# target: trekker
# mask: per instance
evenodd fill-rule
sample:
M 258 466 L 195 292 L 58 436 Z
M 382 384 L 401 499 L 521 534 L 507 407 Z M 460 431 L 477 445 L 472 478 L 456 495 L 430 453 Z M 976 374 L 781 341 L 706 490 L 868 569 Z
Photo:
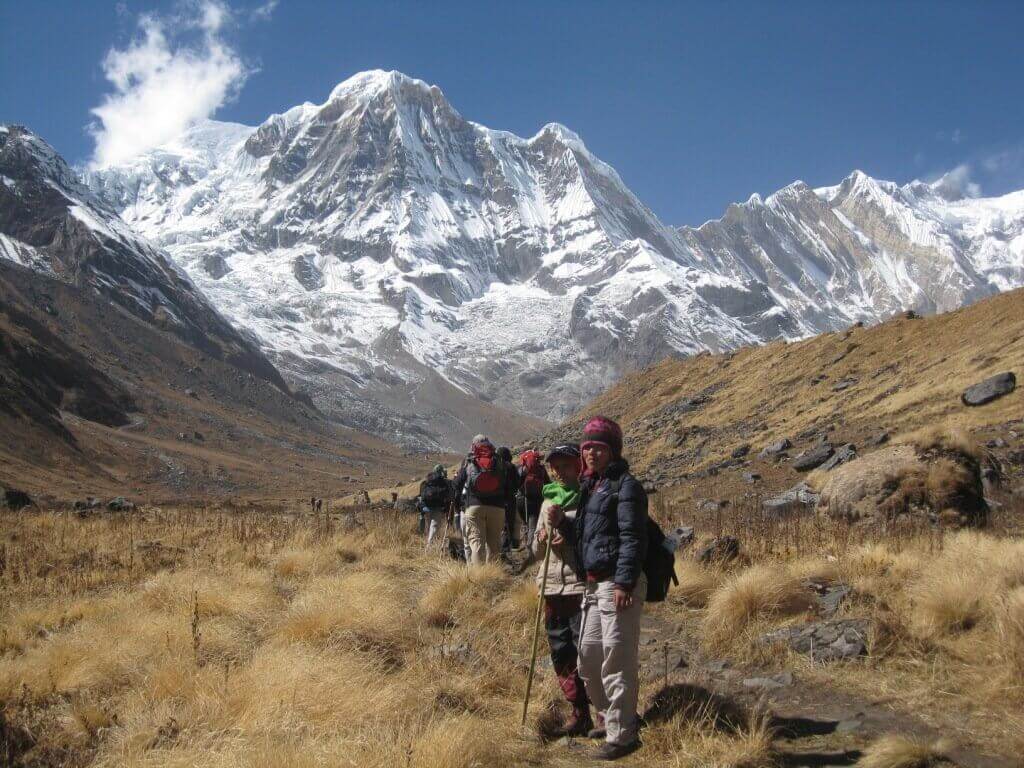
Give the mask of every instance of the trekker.
M 473 440 L 469 455 L 463 463 L 455 480 L 455 491 L 463 505 L 463 523 L 465 536 L 470 548 L 469 562 L 476 565 L 498 560 L 500 556 L 501 537 L 505 516 L 505 508 L 509 493 L 507 471 L 490 440 L 485 435 L 477 435 Z
M 419 488 L 418 505 L 422 518 L 426 521 L 427 549 L 431 546 L 435 539 L 439 540 L 453 497 L 452 487 L 447 477 L 447 473 L 442 464 L 436 464 Z
M 518 472 L 520 492 L 524 500 L 525 508 L 525 519 L 527 539 L 527 545 L 531 547 L 533 534 L 537 527 L 541 506 L 543 501 L 542 490 L 550 481 L 541 456 L 536 450 L 528 450 L 519 455 L 520 465 Z
M 588 696 L 578 670 L 578 661 L 582 613 L 582 599 L 586 584 L 578 577 L 573 543 L 555 529 L 551 538 L 551 551 L 545 583 L 542 565 L 537 576 L 538 587 L 543 585 L 544 616 L 552 663 L 560 688 L 572 708 L 571 715 L 558 732 L 558 736 L 580 736 L 588 734 L 593 727 Z M 567 444 L 554 447 L 545 458 L 553 480 L 542 488 L 543 502 L 532 546 L 534 556 L 542 561 L 548 544 L 545 527 L 548 511 L 555 506 L 569 523 L 575 522 L 580 495 L 581 458 L 578 446 Z
M 555 506 L 548 510 L 549 519 L 567 539 L 573 537 L 578 568 L 585 581 L 579 667 L 589 697 L 598 713 L 598 726 L 590 735 L 606 739 L 593 756 L 600 760 L 617 760 L 639 748 L 637 706 L 639 687 L 639 663 L 638 652 L 641 613 L 646 593 L 646 579 L 643 569 L 647 545 L 647 497 L 640 483 L 629 473 L 629 465 L 622 457 L 622 430 L 613 420 L 597 416 L 585 425 L 581 451 L 585 467 L 579 511 L 572 522 Z
M 502 532 L 501 547 L 502 554 L 506 555 L 513 549 L 519 549 L 519 527 L 516 523 L 515 490 L 518 486 L 518 477 L 516 468 L 513 462 L 511 450 L 506 447 L 499 447 L 497 453 L 504 465 L 506 473 L 506 486 L 508 490 L 505 506 L 505 520 Z

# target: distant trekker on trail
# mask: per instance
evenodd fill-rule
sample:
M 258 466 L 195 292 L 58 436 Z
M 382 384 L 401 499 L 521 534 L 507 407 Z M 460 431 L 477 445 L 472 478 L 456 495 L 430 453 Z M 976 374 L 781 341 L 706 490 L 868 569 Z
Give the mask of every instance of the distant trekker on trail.
M 516 467 L 513 462 L 511 450 L 506 447 L 500 447 L 497 452 L 499 457 L 504 464 L 507 478 L 506 483 L 507 493 L 505 508 L 505 520 L 502 533 L 501 546 L 502 553 L 507 555 L 512 549 L 519 549 L 520 528 L 516 511 L 516 490 L 519 485 L 519 480 Z
M 623 436 L 619 425 L 609 419 L 597 416 L 585 425 L 581 450 L 585 467 L 579 511 L 571 521 L 559 507 L 551 506 L 547 513 L 550 522 L 568 540 L 573 541 L 580 574 L 585 580 L 580 651 L 580 672 L 589 697 L 598 713 L 598 727 L 591 734 L 599 738 L 603 719 L 605 741 L 593 756 L 599 760 L 614 760 L 629 754 L 639 748 L 637 709 L 639 686 L 639 664 L 638 651 L 641 614 L 647 586 L 643 568 L 648 544 L 647 496 L 641 484 L 629 473 L 629 465 L 622 457 Z
M 436 540 L 440 540 L 448 511 L 453 499 L 453 490 L 445 469 L 442 464 L 436 464 L 419 487 L 418 506 L 426 524 L 427 548 Z
M 464 506 L 463 520 L 464 532 L 470 548 L 469 562 L 476 565 L 498 560 L 500 556 L 501 536 L 504 524 L 506 503 L 513 490 L 509 487 L 506 467 L 490 440 L 485 435 L 477 435 L 473 440 L 470 452 L 460 469 L 455 481 L 455 491 Z
M 527 450 L 519 456 L 519 485 L 525 506 L 524 510 L 527 539 L 527 545 L 532 547 L 532 538 L 537 527 L 541 506 L 543 501 L 542 490 L 550 481 L 540 453 L 534 450 Z
M 543 588 L 544 618 L 553 668 L 562 691 L 572 708 L 571 715 L 559 731 L 560 736 L 585 736 L 593 729 L 588 696 L 578 670 L 578 651 L 580 640 L 582 612 L 582 597 L 585 591 L 585 582 L 578 576 L 576 558 L 571 539 L 567 540 L 558 530 L 553 530 L 550 544 L 552 548 L 545 580 L 542 565 L 537 576 L 538 585 Z M 567 523 L 574 523 L 580 498 L 580 479 L 582 468 L 579 446 L 565 443 L 554 448 L 545 456 L 553 481 L 542 487 L 543 502 L 532 546 L 533 555 L 542 561 L 548 544 L 546 532 L 547 512 L 556 506 Z

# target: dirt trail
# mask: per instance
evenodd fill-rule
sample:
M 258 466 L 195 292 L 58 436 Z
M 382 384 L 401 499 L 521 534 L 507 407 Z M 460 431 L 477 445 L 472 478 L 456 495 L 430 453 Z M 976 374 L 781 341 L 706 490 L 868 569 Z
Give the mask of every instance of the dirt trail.
M 940 723 L 936 728 L 913 714 L 894 708 L 880 699 L 872 700 L 845 689 L 812 680 L 794 670 L 734 665 L 723 659 L 706 658 L 698 648 L 697 623 L 684 621 L 655 609 L 644 614 L 641 643 L 642 701 L 674 698 L 657 694 L 667 690 L 677 693 L 671 704 L 678 707 L 699 697 L 724 706 L 737 705 L 748 711 L 760 708 L 771 713 L 779 739 L 783 766 L 823 766 L 854 765 L 862 749 L 882 735 L 894 733 L 930 744 L 944 737 L 951 738 L 956 746 L 947 755 L 963 768 L 1020 768 L 1024 763 L 1019 756 L 991 754 L 981 744 L 974 742 L 962 723 L 940 712 L 928 713 Z M 777 687 L 752 687 L 744 681 L 777 679 L 785 683 Z

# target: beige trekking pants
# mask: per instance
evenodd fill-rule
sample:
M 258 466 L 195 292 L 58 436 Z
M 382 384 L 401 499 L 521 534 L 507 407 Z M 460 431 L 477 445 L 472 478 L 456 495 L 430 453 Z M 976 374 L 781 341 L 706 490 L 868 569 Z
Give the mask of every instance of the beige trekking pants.
M 470 564 L 480 565 L 490 561 L 498 561 L 501 551 L 501 537 L 505 522 L 505 512 L 503 508 L 483 505 L 473 505 L 466 508 L 464 518 L 464 526 L 465 534 L 470 550 Z
M 613 601 L 614 584 L 610 582 L 587 583 L 583 601 L 583 613 L 579 657 L 579 672 L 591 701 L 604 718 L 607 742 L 618 744 L 630 744 L 638 738 L 637 706 L 639 690 L 639 656 L 640 622 L 646 590 L 646 579 L 642 574 L 633 592 L 633 604 L 625 610 L 617 611 Z

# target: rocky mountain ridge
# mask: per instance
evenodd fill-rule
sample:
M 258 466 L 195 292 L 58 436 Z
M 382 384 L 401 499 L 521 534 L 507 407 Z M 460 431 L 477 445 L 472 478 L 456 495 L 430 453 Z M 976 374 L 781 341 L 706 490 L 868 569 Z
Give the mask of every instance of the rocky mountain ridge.
M 733 349 L 778 338 L 796 339 L 862 322 L 874 323 L 903 308 L 939 313 L 1024 283 L 1024 192 L 988 200 L 952 199 L 945 187 L 916 183 L 900 186 L 855 173 L 835 187 L 815 190 L 798 182 L 768 197 L 729 207 L 724 217 L 695 228 L 665 226 L 572 131 L 552 123 L 527 140 L 462 118 L 438 88 L 395 72 L 359 73 L 335 88 L 323 104 L 303 104 L 253 127 L 207 121 L 178 140 L 121 166 L 94 171 L 83 180 L 134 229 L 166 250 L 227 318 L 255 337 L 289 380 L 310 394 L 321 408 L 346 424 L 414 445 L 453 446 L 489 403 L 548 420 L 559 420 L 625 373 L 667 356 Z

